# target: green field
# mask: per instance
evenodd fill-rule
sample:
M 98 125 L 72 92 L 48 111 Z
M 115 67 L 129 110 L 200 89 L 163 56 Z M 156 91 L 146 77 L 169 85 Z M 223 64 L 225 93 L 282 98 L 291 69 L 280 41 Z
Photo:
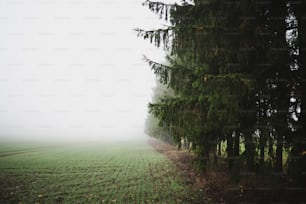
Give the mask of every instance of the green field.
M 93 144 L 56 145 L 48 146 L 41 144 L 14 144 L 6 143 L 0 145 L 0 203 L 175 203 L 186 202 L 185 198 L 188 194 L 187 189 L 178 170 L 175 167 L 165 156 L 158 153 L 144 141 L 133 142 L 125 142 Z

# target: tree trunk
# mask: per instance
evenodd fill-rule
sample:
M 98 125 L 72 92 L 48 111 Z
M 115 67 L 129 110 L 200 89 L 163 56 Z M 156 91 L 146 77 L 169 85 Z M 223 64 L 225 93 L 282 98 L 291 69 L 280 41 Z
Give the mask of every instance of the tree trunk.
M 276 158 L 276 165 L 275 167 L 277 172 L 281 172 L 282 171 L 283 161 L 282 163 L 283 157 L 282 158 L 283 146 L 283 137 L 280 135 L 278 135 L 277 140 Z
M 236 132 L 234 140 L 234 151 L 233 149 L 234 157 L 234 168 L 233 168 L 235 172 L 234 171 L 234 175 L 236 175 L 236 180 L 238 175 L 239 177 L 240 173 L 240 156 L 239 158 L 240 152 L 240 133 L 238 132 Z
M 239 157 L 240 151 L 240 132 L 239 134 L 237 133 L 236 132 L 235 140 L 234 149 L 234 153 L 235 157 Z
M 255 154 L 253 153 L 255 153 L 255 149 L 252 137 L 252 132 L 250 131 L 249 130 L 245 136 L 246 143 L 245 145 L 246 151 L 246 155 L 247 167 L 248 171 L 254 171 L 255 164 L 254 159 Z
M 234 157 L 233 152 L 233 141 L 232 134 L 228 134 L 227 137 L 227 150 L 228 166 L 230 172 L 233 168 L 233 155 Z
M 271 136 L 269 134 L 269 148 L 268 153 L 271 159 L 274 160 L 273 144 L 273 140 Z
M 260 162 L 261 168 L 263 164 L 264 166 L 264 159 L 265 143 L 266 143 L 265 140 L 265 133 L 263 130 L 260 135 Z
M 214 166 L 216 166 L 218 162 L 217 153 L 218 149 L 217 151 L 218 147 L 217 141 L 214 146 L 214 152 L 213 150 L 214 154 Z

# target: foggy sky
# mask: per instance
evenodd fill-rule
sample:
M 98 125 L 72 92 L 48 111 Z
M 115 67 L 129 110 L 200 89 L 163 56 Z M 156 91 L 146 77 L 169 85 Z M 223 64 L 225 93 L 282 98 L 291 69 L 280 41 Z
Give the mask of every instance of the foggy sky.
M 155 84 L 154 75 L 146 63 L 142 61 L 143 53 L 156 60 L 163 60 L 164 52 L 155 48 L 149 43 L 137 37 L 133 29 L 139 27 L 148 29 L 158 27 L 163 23 L 159 20 L 157 16 L 141 5 L 144 0 L 126 0 L 122 1 L 110 0 L 0 0 L 0 7 L 0 140 L 7 138 L 30 139 L 51 139 L 92 140 L 107 138 L 132 138 L 143 136 L 144 120 L 147 114 L 147 106 L 152 94 L 152 88 Z

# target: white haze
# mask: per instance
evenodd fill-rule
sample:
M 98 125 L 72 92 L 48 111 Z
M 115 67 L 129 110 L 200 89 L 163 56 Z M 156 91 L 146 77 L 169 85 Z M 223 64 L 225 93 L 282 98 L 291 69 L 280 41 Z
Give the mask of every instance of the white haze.
M 145 41 L 137 37 L 133 29 L 137 27 L 148 28 L 159 27 L 161 23 L 157 16 L 141 5 L 144 0 L 90 0 L 0 0 L 0 142 L 7 139 L 28 140 L 69 140 L 73 141 L 113 139 L 133 139 L 143 137 L 144 121 L 147 114 L 147 106 L 152 94 L 152 88 L 155 84 L 154 75 L 148 66 L 142 59 L 143 53 L 154 59 L 163 60 L 164 53 Z

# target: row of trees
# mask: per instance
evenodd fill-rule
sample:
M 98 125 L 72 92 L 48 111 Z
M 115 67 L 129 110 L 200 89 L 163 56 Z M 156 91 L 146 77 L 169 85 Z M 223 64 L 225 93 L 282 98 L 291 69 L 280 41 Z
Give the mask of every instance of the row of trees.
M 304 65 L 306 57 L 306 30 L 304 9 L 306 5 L 306 1 L 293 1 L 273 0 L 264 2 L 249 0 L 239 1 L 203 0 L 183 1 L 179 4 L 170 4 L 148 0 L 144 3 L 149 9 L 170 22 L 170 26 L 150 31 L 137 29 L 138 35 L 149 40 L 157 46 L 162 46 L 168 53 L 167 59 L 169 64 L 165 65 L 145 58 L 159 79 L 160 83 L 166 86 L 167 91 L 157 97 L 149 106 L 150 113 L 160 125 L 158 136 L 181 145 L 182 140 L 190 146 L 198 155 L 200 167 L 204 169 L 209 162 L 218 158 L 217 154 L 221 154 L 227 159 L 229 170 L 236 172 L 242 170 L 253 171 L 263 171 L 269 169 L 273 172 L 280 172 L 287 171 L 298 179 L 306 169 L 305 153 L 306 149 L 306 139 L 305 130 L 306 120 L 304 108 L 306 101 L 306 82 Z M 226 153 L 222 154 L 221 147 L 226 143 Z

